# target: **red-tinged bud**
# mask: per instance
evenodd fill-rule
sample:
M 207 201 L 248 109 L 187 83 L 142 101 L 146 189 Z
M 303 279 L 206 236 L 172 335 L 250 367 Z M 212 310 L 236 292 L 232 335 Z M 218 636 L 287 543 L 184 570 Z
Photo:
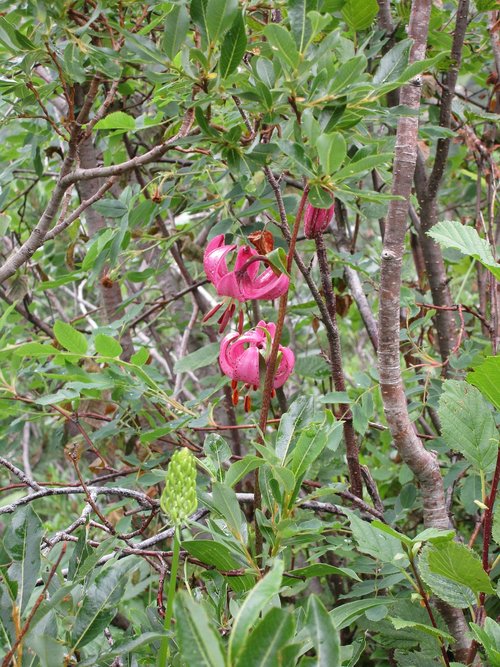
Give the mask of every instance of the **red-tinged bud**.
M 334 214 L 334 205 L 327 209 L 317 208 L 308 203 L 304 215 L 304 232 L 307 239 L 312 239 L 319 235 L 323 234 L 325 232 L 333 218 Z
M 212 316 L 216 314 L 221 307 L 223 303 L 218 303 L 207 313 L 204 316 L 202 320 L 203 323 L 207 322 Z

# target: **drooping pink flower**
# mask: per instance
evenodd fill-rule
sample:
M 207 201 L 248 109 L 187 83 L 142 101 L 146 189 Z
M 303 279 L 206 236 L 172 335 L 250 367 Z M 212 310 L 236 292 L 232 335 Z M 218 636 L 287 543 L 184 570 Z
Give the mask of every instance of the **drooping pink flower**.
M 261 320 L 256 327 L 242 334 L 236 333 L 231 333 L 225 336 L 221 343 L 219 361 L 222 372 L 234 381 L 233 388 L 236 392 L 236 383 L 241 382 L 248 386 L 258 387 L 263 379 L 264 371 L 267 365 L 277 325 Z M 295 361 L 294 354 L 290 348 L 280 345 L 279 350 L 273 386 L 275 388 L 281 387 L 291 374 Z
M 304 232 L 307 239 L 312 239 L 325 232 L 334 216 L 334 205 L 333 205 L 327 209 L 323 209 L 315 207 L 310 204 L 307 204 L 304 216 Z
M 268 265 L 266 258 L 248 245 L 238 247 L 233 268 L 229 268 L 227 263 L 228 255 L 233 254 L 237 247 L 235 244 L 225 244 L 224 235 L 221 234 L 213 238 L 207 246 L 204 255 L 204 267 L 207 277 L 214 285 L 219 296 L 227 296 L 242 302 L 249 300 L 264 300 L 277 298 L 286 292 L 290 283 L 287 274 L 276 274 L 272 267 Z M 261 271 L 260 269 L 262 265 L 266 267 Z

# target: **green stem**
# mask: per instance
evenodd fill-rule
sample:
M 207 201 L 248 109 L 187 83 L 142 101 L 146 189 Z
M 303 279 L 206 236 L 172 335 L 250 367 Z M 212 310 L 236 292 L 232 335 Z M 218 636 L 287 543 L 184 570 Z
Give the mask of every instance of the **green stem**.
M 172 556 L 170 577 L 166 609 L 164 623 L 165 634 L 161 644 L 158 662 L 159 667 L 167 667 L 167 662 L 169 651 L 169 641 L 168 634 L 170 627 L 173 614 L 173 606 L 176 589 L 177 573 L 179 564 L 180 546 L 179 526 L 176 526 L 173 541 L 173 552 Z

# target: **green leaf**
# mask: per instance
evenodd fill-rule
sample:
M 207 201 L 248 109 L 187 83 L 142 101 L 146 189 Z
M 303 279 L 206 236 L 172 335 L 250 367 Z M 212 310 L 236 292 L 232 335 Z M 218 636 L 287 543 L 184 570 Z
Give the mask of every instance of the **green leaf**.
M 183 357 L 176 362 L 174 366 L 174 371 L 177 373 L 196 370 L 200 368 L 208 366 L 212 364 L 217 360 L 220 349 L 220 343 L 211 343 Z
M 227 486 L 232 487 L 239 481 L 249 473 L 259 467 L 265 464 L 265 462 L 263 458 L 252 455 L 247 455 L 242 459 L 234 462 L 226 473 L 224 481 Z
M 305 567 L 296 569 L 295 569 L 283 575 L 283 585 L 292 585 L 297 582 L 297 578 L 306 579 L 313 577 L 329 576 L 333 575 L 346 576 L 361 582 L 361 580 L 353 569 L 337 567 L 326 563 L 315 563 Z
M 469 588 L 476 593 L 482 592 L 489 593 L 495 593 L 488 574 L 484 570 L 480 558 L 474 552 L 464 545 L 451 541 L 448 542 L 430 546 L 427 554 L 427 558 L 429 569 L 432 573 L 440 575 Z
M 247 640 L 235 667 L 248 667 L 252 665 L 263 667 L 274 667 L 278 665 L 285 665 L 281 653 L 284 646 L 293 638 L 295 630 L 295 620 L 292 614 L 281 608 L 274 607 L 260 621 Z
M 478 388 L 487 399 L 500 411 L 500 356 L 494 357 L 488 357 L 478 366 L 466 376 L 466 381 Z
M 270 43 L 273 50 L 278 54 L 280 61 L 288 66 L 292 71 L 296 70 L 300 61 L 300 55 L 296 47 L 293 39 L 289 32 L 282 26 L 277 24 L 268 24 L 264 30 L 264 33 Z
M 248 636 L 259 615 L 264 608 L 278 593 L 280 589 L 283 570 L 283 565 L 282 561 L 276 561 L 271 569 L 256 585 L 249 593 L 234 620 L 228 648 L 228 655 L 230 663 L 236 662 L 243 650 Z
M 457 221 L 441 221 L 436 224 L 427 234 L 442 246 L 459 250 L 462 254 L 470 256 L 477 260 L 491 272 L 497 280 L 500 280 L 500 265 L 495 261 L 489 244 L 487 240 L 480 237 L 477 231 L 472 226 L 463 225 Z
M 401 559 L 402 549 L 400 539 L 381 531 L 368 522 L 361 519 L 355 514 L 349 510 L 345 510 L 351 525 L 352 533 L 360 551 L 371 556 L 376 559 L 387 563 L 391 563 L 396 559 L 400 566 L 404 566 L 407 561 L 406 557 Z
M 97 122 L 94 129 L 99 130 L 115 130 L 134 131 L 136 127 L 136 122 L 134 117 L 121 111 L 117 111 L 109 114 Z
M 276 438 L 275 452 L 283 465 L 290 450 L 293 438 L 297 429 L 299 429 L 303 423 L 310 415 L 314 407 L 314 402 L 311 397 L 303 396 L 296 399 L 289 408 L 287 412 L 281 416 Z
M 340 652 L 340 641 L 338 631 L 324 605 L 318 596 L 312 595 L 309 599 L 306 615 L 306 626 L 316 652 L 316 667 L 340 667 L 341 663 Z
M 464 381 L 448 380 L 443 384 L 443 392 L 440 398 L 438 411 L 442 426 L 442 434 L 450 448 L 463 454 L 470 463 L 480 470 L 488 471 L 495 465 L 498 449 L 498 436 L 494 418 L 486 402 L 478 389 Z
M 239 505 L 235 492 L 226 485 L 214 482 L 212 486 L 212 497 L 213 507 L 226 522 L 229 528 L 233 530 L 236 535 L 241 535 L 242 525 L 244 521 L 244 517 Z
M 500 667 L 500 626 L 493 618 L 486 617 L 483 628 L 473 623 L 470 623 L 470 627 L 478 642 L 482 644 L 485 650 L 488 660 L 489 667 Z
M 131 562 L 128 557 L 120 561 L 112 563 L 97 575 L 93 584 L 88 587 L 80 605 L 73 624 L 71 639 L 72 645 L 71 652 L 83 647 L 101 633 L 114 615 L 115 609 L 121 598 L 131 570 Z
M 429 625 L 394 617 L 389 617 L 389 619 L 397 631 L 400 629 L 413 628 L 418 631 L 424 632 L 435 637 L 437 639 L 441 638 L 452 644 L 455 640 L 454 637 L 442 630 Z
M 63 348 L 70 352 L 77 354 L 81 356 L 85 356 L 87 352 L 87 340 L 85 336 L 70 325 L 70 324 L 60 321 L 56 321 L 53 328 L 54 334 L 57 340 Z
M 225 667 L 225 662 L 222 652 L 218 635 L 212 625 L 203 605 L 195 602 L 187 592 L 181 591 L 176 594 L 174 605 L 174 610 L 176 622 L 176 635 L 184 665 L 195 667 Z
M 130 363 L 139 366 L 143 366 L 149 358 L 149 352 L 147 348 L 143 347 L 136 352 L 132 355 L 130 359 Z
M 117 657 L 125 658 L 127 656 L 131 657 L 130 662 L 133 664 L 132 658 L 137 656 L 137 649 L 145 645 L 150 645 L 154 642 L 160 642 L 165 633 L 153 632 L 144 632 L 134 639 L 123 641 L 115 641 L 113 648 L 108 651 L 101 652 L 97 658 L 93 656 L 78 663 L 78 667 L 96 667 L 96 665 L 110 665 L 110 659 Z M 52 663 L 46 667 L 52 667 L 57 663 Z
M 218 39 L 223 36 L 226 31 L 232 24 L 238 10 L 238 0 L 208 0 L 206 12 L 206 23 L 209 37 L 212 42 L 217 42 Z
M 100 355 L 107 357 L 120 357 L 123 351 L 122 347 L 118 341 L 111 337 L 107 335 L 103 334 L 97 334 L 95 337 L 95 344 L 96 352 Z
M 41 560 L 40 553 L 42 530 L 42 525 L 40 519 L 31 506 L 27 505 L 18 509 L 12 516 L 4 537 L 4 548 L 13 561 L 8 569 L 8 577 L 17 583 L 17 595 L 18 605 L 23 612 L 34 590 L 39 574 Z
M 322 134 L 317 140 L 316 145 L 322 170 L 325 175 L 331 175 L 338 169 L 345 159 L 347 151 L 345 139 L 340 133 Z
M 329 614 L 335 626 L 339 631 L 353 623 L 368 610 L 381 606 L 391 606 L 395 601 L 395 599 L 382 596 L 374 599 L 358 600 L 344 604 L 334 608 Z
M 189 29 L 190 19 L 186 6 L 183 4 L 173 5 L 172 11 L 167 15 L 164 26 L 164 30 L 162 46 L 164 52 L 169 59 L 173 60 L 181 48 L 184 42 Z
M 300 53 L 304 52 L 308 44 L 312 34 L 311 23 L 307 15 L 307 13 L 315 8 L 315 3 L 310 0 L 288 0 L 288 16 L 295 42 Z
M 378 68 L 373 78 L 373 84 L 378 85 L 393 81 L 398 81 L 405 70 L 409 57 L 412 41 L 408 39 L 399 42 L 382 57 Z
M 419 557 L 418 566 L 421 578 L 425 583 L 437 597 L 454 607 L 465 609 L 476 604 L 476 597 L 473 591 L 467 586 L 460 584 L 445 577 L 434 573 L 430 570 L 428 562 L 428 554 L 431 547 L 427 545 L 421 552 Z
M 57 354 L 58 350 L 48 343 L 29 342 L 11 348 L 8 352 L 17 356 L 30 357 L 45 357 Z
M 241 61 L 245 52 L 247 44 L 247 38 L 245 29 L 245 25 L 242 13 L 238 12 L 231 28 L 227 33 L 222 43 L 219 64 L 219 71 L 222 78 L 229 76 L 237 67 Z
M 372 23 L 378 13 L 378 5 L 377 0 L 346 0 L 345 4 L 343 5 L 342 12 L 344 19 L 351 28 L 356 31 L 363 30 L 371 26 Z
M 235 553 L 224 544 L 210 540 L 203 540 L 188 540 L 182 542 L 182 548 L 186 550 L 189 554 L 206 564 L 211 565 L 220 570 L 231 570 L 240 568 L 248 565 L 241 558 L 237 559 Z
M 328 441 L 333 432 L 342 428 L 342 422 L 338 422 L 328 423 L 326 419 L 321 425 L 317 425 L 312 424 L 305 429 L 300 436 L 293 451 L 290 463 L 290 468 L 297 478 L 304 474 L 309 467 L 319 456 L 328 443 Z
M 382 154 L 370 155 L 358 160 L 353 160 L 335 174 L 335 181 L 341 182 L 342 181 L 385 164 L 388 164 L 392 161 L 393 155 L 389 153 L 380 153 Z

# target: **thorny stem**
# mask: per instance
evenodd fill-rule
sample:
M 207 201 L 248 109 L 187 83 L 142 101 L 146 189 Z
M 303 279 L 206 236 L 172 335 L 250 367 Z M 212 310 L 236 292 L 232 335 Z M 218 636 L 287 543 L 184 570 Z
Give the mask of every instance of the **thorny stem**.
M 342 355 L 336 313 L 336 299 L 332 288 L 331 275 L 323 235 L 319 234 L 315 238 L 317 254 L 324 295 L 332 326 L 327 331 L 331 358 L 332 376 L 334 382 L 335 390 L 339 392 L 345 392 L 346 388 L 342 362 Z M 362 497 L 362 478 L 359 460 L 359 453 L 353 425 L 352 414 L 347 404 L 340 404 L 340 417 L 343 421 L 343 428 L 346 447 L 346 452 L 350 483 L 352 491 L 358 497 Z
M 173 606 L 176 589 L 177 574 L 179 562 L 180 550 L 180 542 L 179 527 L 176 525 L 173 538 L 173 549 L 169 585 L 167 603 L 164 622 L 165 635 L 163 637 L 160 649 L 158 664 L 159 667 L 166 667 L 169 652 L 168 635 L 173 614 Z
M 263 443 L 264 437 L 271 401 L 276 364 L 287 306 L 289 288 L 280 298 L 275 334 L 268 362 L 264 384 L 259 424 L 260 434 L 258 440 L 259 445 Z M 307 199 L 309 189 L 306 184 L 301 198 L 290 240 L 286 266 L 288 274 L 290 272 L 295 250 L 296 241 L 303 212 Z M 255 533 L 257 562 L 261 559 L 263 543 L 262 534 L 258 525 L 257 513 L 261 510 L 262 500 L 259 482 L 259 470 L 257 467 L 254 477 L 255 509 Z

